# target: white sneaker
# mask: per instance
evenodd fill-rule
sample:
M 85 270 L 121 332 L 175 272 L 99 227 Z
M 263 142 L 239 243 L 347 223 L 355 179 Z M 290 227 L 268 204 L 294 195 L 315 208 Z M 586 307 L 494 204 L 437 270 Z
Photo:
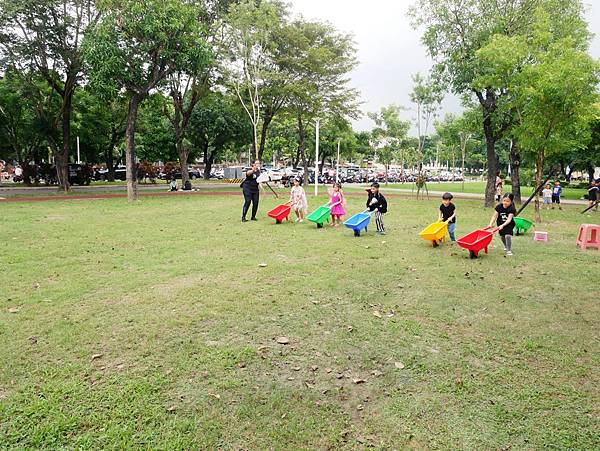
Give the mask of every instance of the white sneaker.
M 513 253 L 511 251 L 507 251 L 506 254 L 506 256 L 513 256 Z
M 300 222 L 300 220 L 298 217 L 295 221 L 296 223 Z
M 303 219 L 299 219 L 298 221 L 299 223 L 303 223 L 305 221 Z

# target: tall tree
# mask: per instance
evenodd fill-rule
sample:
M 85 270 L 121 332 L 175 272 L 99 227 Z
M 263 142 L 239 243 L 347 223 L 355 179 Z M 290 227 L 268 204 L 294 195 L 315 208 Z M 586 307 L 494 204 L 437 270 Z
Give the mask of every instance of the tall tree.
M 219 93 L 212 93 L 200 100 L 199 107 L 195 109 L 190 120 L 189 131 L 190 140 L 193 146 L 198 149 L 202 157 L 204 165 L 204 179 L 209 180 L 212 166 L 222 156 L 225 149 L 230 145 L 235 145 L 239 148 L 251 142 L 251 130 L 245 118 L 245 113 L 241 111 L 236 98 Z
M 600 65 L 571 37 L 558 40 L 553 39 L 551 26 L 547 14 L 540 10 L 537 15 L 537 21 L 534 27 L 533 39 L 525 41 L 521 39 L 501 40 L 500 45 L 508 44 L 528 62 L 513 80 L 509 87 L 518 119 L 514 132 L 523 149 L 534 156 L 536 169 L 535 175 L 536 187 L 542 183 L 547 155 L 563 152 L 565 148 L 577 147 L 584 150 L 590 139 L 588 124 L 594 114 L 595 105 L 598 100 L 597 86 L 600 81 Z M 537 221 L 541 221 L 539 199 L 536 196 L 535 207 Z
M 288 72 L 293 81 L 288 86 L 289 98 L 287 108 L 290 113 L 296 117 L 298 140 L 298 152 L 304 167 L 305 185 L 308 181 L 308 162 L 306 151 L 307 128 L 318 118 L 330 117 L 332 120 L 357 117 L 357 91 L 348 87 L 348 74 L 357 65 L 353 40 L 350 36 L 340 33 L 330 25 L 317 22 L 307 22 L 298 19 L 290 25 L 294 31 L 289 34 L 295 38 L 290 46 L 290 55 L 295 56 L 287 62 Z
M 55 158 L 60 189 L 67 191 L 69 187 L 68 163 L 71 144 L 71 126 L 73 97 L 82 74 L 81 44 L 86 30 L 95 23 L 98 17 L 93 0 L 4 0 L 0 5 L 0 59 L 7 59 L 10 64 L 24 73 L 34 72 L 40 75 L 61 99 L 61 107 L 53 119 L 53 126 L 61 129 L 61 135 L 49 134 L 47 138 Z
M 135 140 L 136 122 L 140 105 L 150 94 L 153 90 L 163 86 L 167 77 L 179 71 L 185 72 L 191 67 L 196 67 L 205 62 L 208 56 L 204 28 L 199 21 L 200 11 L 197 4 L 181 0 L 149 0 L 142 2 L 135 0 L 104 0 L 98 5 L 103 17 L 87 34 L 85 44 L 85 56 L 90 68 L 90 81 L 100 91 L 113 98 L 121 89 L 125 90 L 128 100 L 128 111 L 125 141 L 128 198 L 130 202 L 137 200 L 137 190 Z
M 394 161 L 400 150 L 407 136 L 408 131 L 410 127 L 410 122 L 401 120 L 400 116 L 402 108 L 396 105 L 390 105 L 386 107 L 382 107 L 379 113 L 368 113 L 369 118 L 375 122 L 375 127 L 371 133 L 374 144 L 377 149 L 379 159 L 384 163 L 386 185 L 388 182 L 388 173 L 390 164 Z
M 255 158 L 259 159 L 262 155 L 268 124 L 280 106 L 277 102 L 265 102 L 265 98 L 273 97 L 273 89 L 277 89 L 280 77 L 274 57 L 277 44 L 275 37 L 284 25 L 288 13 L 287 8 L 282 2 L 274 0 L 257 2 L 253 0 L 244 0 L 232 6 L 226 20 L 222 43 L 226 57 L 222 69 L 226 76 L 228 83 L 238 98 L 251 123 L 253 134 L 252 146 Z M 264 133 L 259 136 L 261 126 Z
M 212 61 L 209 62 L 199 58 L 194 64 L 190 64 L 185 69 L 181 68 L 168 76 L 166 85 L 171 101 L 170 107 L 165 105 L 165 113 L 173 127 L 176 143 L 177 152 L 182 174 L 182 184 L 186 183 L 190 177 L 187 169 L 190 150 L 186 145 L 186 138 L 191 117 L 198 103 L 204 96 L 208 95 L 216 77 L 216 68 Z M 224 25 L 223 18 L 226 14 L 231 4 L 237 3 L 235 0 L 194 0 L 198 5 L 200 15 L 198 19 L 204 24 L 205 28 L 207 45 L 211 48 L 214 58 L 218 58 L 220 46 L 220 38 Z
M 28 86 L 23 83 L 23 78 L 17 75 L 13 68 L 9 68 L 0 81 L 0 134 L 13 150 L 12 155 L 22 166 L 29 161 L 33 152 L 40 144 L 40 131 L 36 126 L 35 104 L 29 97 Z
M 421 159 L 421 164 L 425 151 L 425 147 L 430 127 L 439 110 L 443 95 L 439 85 L 432 79 L 426 78 L 419 74 L 413 76 L 414 83 L 412 92 L 410 94 L 410 98 L 416 107 L 416 114 L 415 123 L 417 127 L 418 137 L 418 153 Z
M 507 93 L 506 84 L 495 84 L 482 85 L 473 82 L 488 69 L 478 58 L 477 51 L 487 45 L 494 36 L 500 35 L 508 37 L 529 35 L 535 20 L 534 11 L 538 8 L 543 8 L 549 13 L 555 35 L 559 37 L 571 34 L 586 35 L 587 31 L 580 26 L 583 9 L 581 0 L 417 0 L 411 11 L 415 26 L 425 26 L 423 41 L 435 63 L 434 70 L 435 78 L 446 85 L 456 94 L 475 98 L 480 107 L 482 128 L 486 143 L 488 173 L 485 206 L 493 206 L 495 189 L 495 175 L 498 169 L 498 156 L 496 152 L 496 143 L 503 138 L 512 125 L 513 116 L 500 106 Z M 512 69 L 518 71 L 518 66 Z

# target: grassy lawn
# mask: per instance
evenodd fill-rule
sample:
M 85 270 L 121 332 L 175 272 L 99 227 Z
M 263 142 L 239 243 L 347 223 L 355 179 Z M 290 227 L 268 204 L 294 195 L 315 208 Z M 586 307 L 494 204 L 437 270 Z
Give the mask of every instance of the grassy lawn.
M 428 182 L 427 185 L 428 189 L 432 191 L 449 191 L 455 193 L 461 193 L 484 194 L 486 185 L 486 182 L 472 181 L 466 181 L 464 184 L 464 191 L 462 182 Z M 587 190 L 565 187 L 563 189 L 562 197 L 574 200 L 581 199 L 587 192 Z M 414 185 L 413 183 L 407 183 L 403 184 L 389 184 L 390 188 L 408 189 L 409 190 L 413 189 Z M 533 188 L 528 186 L 522 186 L 522 196 L 527 197 L 531 195 L 533 191 Z M 504 185 L 504 192 L 510 192 L 511 188 L 510 185 Z
M 437 216 L 437 202 L 420 202 L 389 196 L 390 213 L 385 217 L 389 235 L 353 238 L 348 230 L 320 229 L 308 224 L 275 224 L 264 216 L 276 201 L 263 195 L 260 222 L 240 224 L 241 197 L 177 196 L 170 198 L 144 198 L 132 207 L 122 199 L 4 205 L 0 225 L 4 243 L 0 268 L 0 448 L 289 449 L 365 448 L 422 449 L 592 449 L 600 447 L 600 358 L 598 289 L 586 276 L 598 263 L 599 252 L 577 250 L 574 240 L 580 221 L 595 222 L 598 217 L 581 217 L 578 207 L 544 213 L 550 244 L 536 244 L 530 236 L 514 238 L 514 258 L 504 259 L 498 239 L 489 255 L 470 261 L 465 250 L 447 245 L 434 249 L 416 234 Z M 486 224 L 492 212 L 480 207 L 481 201 L 458 201 L 458 236 Z M 349 212 L 363 210 L 363 197 L 349 197 Z M 325 200 L 309 199 L 313 208 Z M 278 344 L 279 337 L 287 337 L 289 344 Z

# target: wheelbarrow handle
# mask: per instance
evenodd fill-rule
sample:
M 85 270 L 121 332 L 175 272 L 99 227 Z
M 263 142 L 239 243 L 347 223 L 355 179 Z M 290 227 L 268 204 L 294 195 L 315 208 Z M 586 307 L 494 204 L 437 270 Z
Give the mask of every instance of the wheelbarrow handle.
M 488 231 L 488 230 L 491 231 L 493 233 L 495 233 L 500 229 L 497 227 L 489 226 L 481 230 Z

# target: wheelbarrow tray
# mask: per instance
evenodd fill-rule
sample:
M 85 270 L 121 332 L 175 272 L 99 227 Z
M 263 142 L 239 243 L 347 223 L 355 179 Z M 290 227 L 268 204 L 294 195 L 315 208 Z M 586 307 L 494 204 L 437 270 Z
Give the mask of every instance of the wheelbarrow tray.
M 355 236 L 359 236 L 361 231 L 364 229 L 366 233 L 367 232 L 371 217 L 371 214 L 363 212 L 354 215 L 344 222 L 344 226 L 348 228 L 354 230 Z
M 275 219 L 278 224 L 282 222 L 285 218 L 289 220 L 289 215 L 291 211 L 291 205 L 282 204 L 269 211 L 267 215 L 272 218 Z
M 438 222 L 431 224 L 427 227 L 418 235 L 427 241 L 441 241 L 446 237 L 448 226 L 447 222 Z
M 515 226 L 515 230 L 517 235 L 522 234 L 526 234 L 529 229 L 533 226 L 533 222 L 524 218 L 518 217 L 514 217 Z
M 484 250 L 487 255 L 488 251 L 488 248 L 493 238 L 494 232 L 487 230 L 477 230 L 458 239 L 457 243 L 459 246 L 469 250 L 471 258 L 476 258 L 480 251 Z
M 329 221 L 331 210 L 331 208 L 327 206 L 322 206 L 313 211 L 309 216 L 308 214 L 307 220 L 315 223 L 319 226 L 322 226 L 325 221 Z

